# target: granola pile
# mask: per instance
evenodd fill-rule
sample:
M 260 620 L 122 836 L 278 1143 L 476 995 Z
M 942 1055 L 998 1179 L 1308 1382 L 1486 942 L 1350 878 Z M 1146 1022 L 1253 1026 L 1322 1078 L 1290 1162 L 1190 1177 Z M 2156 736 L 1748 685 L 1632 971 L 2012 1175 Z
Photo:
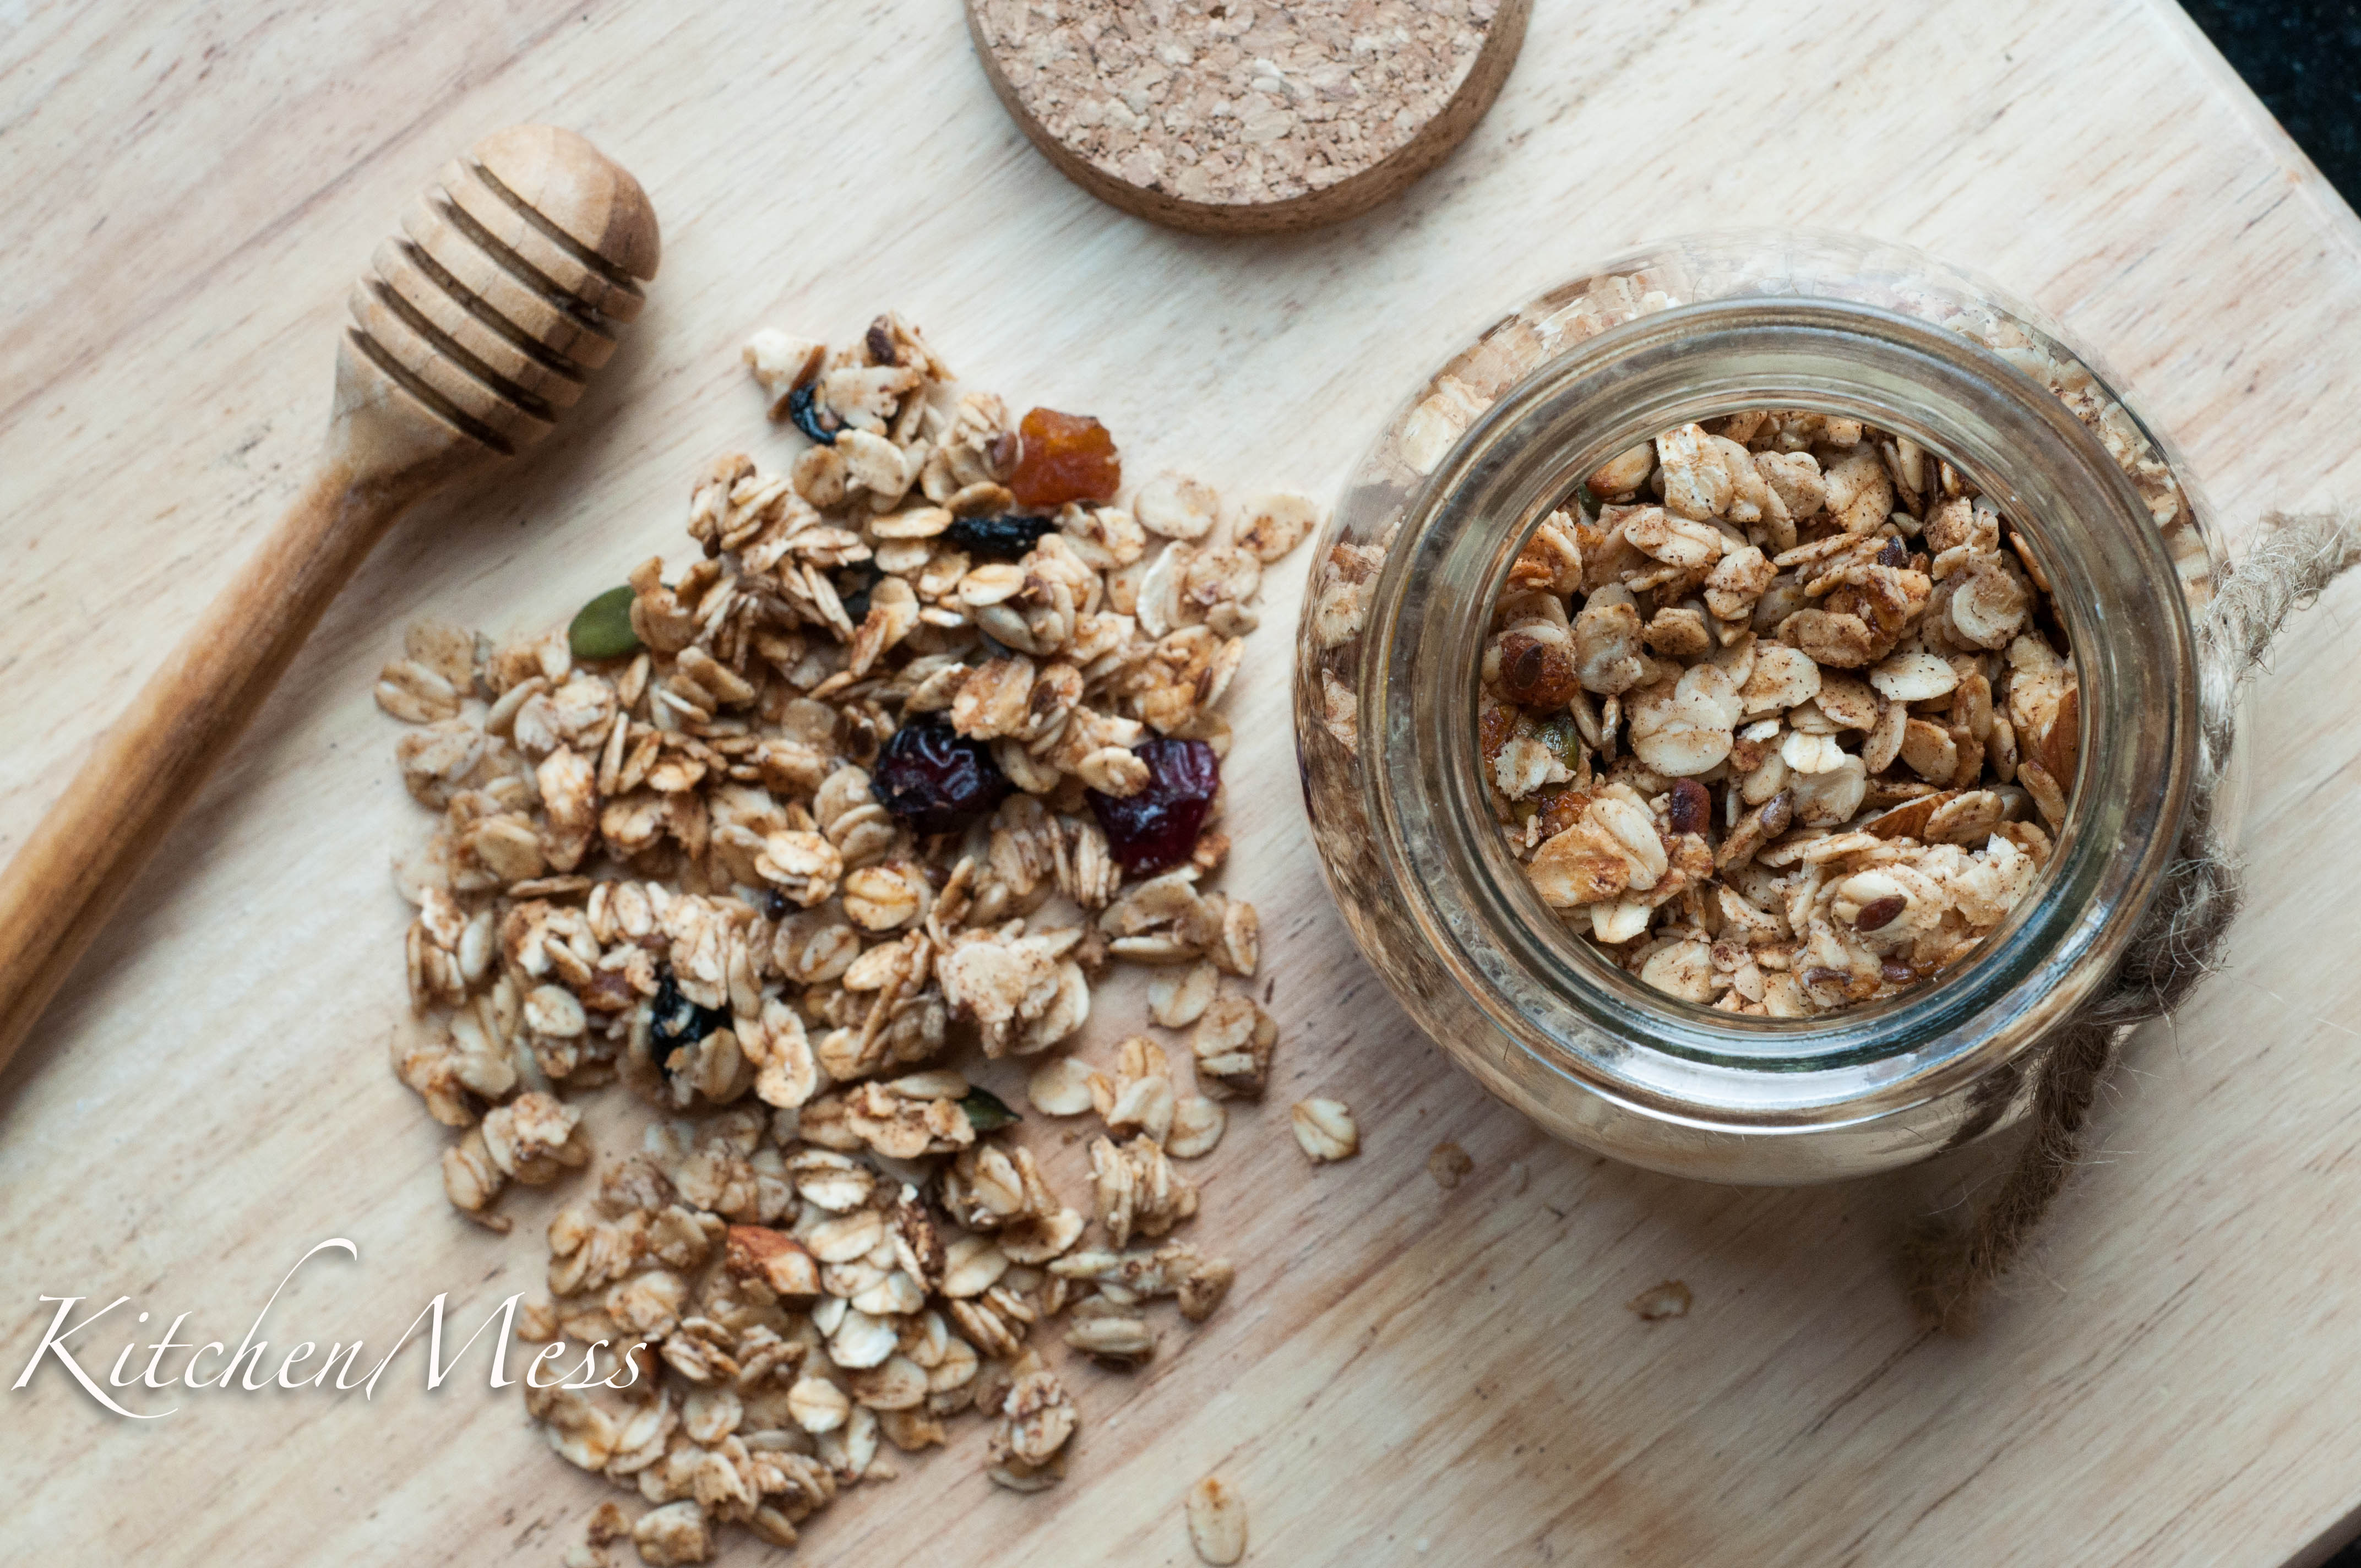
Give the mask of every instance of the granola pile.
M 2032 888 L 2063 818 L 2079 746 L 2077 673 L 2042 568 L 2021 535 L 1963 473 L 1911 440 L 1845 418 L 1760 410 L 1671 430 L 1607 463 L 1527 543 L 1495 609 L 1477 718 L 1488 788 L 1505 839 L 1545 903 L 1646 985 L 1689 1002 L 1749 1015 L 1808 1016 L 1914 989 L 1971 952 Z
M 1278 1029 L 1244 986 L 1259 966 L 1255 909 L 1207 887 L 1224 863 L 1219 766 L 1230 732 L 1218 709 L 1255 627 L 1259 580 L 1317 521 L 1312 503 L 1288 493 L 1229 510 L 1201 482 L 1166 474 L 1117 505 L 1121 456 L 1098 421 L 961 392 L 915 329 L 888 314 L 844 349 L 763 331 L 745 354 L 773 408 L 811 439 L 786 474 L 726 456 L 696 483 L 686 525 L 703 555 L 676 574 L 650 559 L 564 629 L 495 643 L 445 624 L 415 626 L 379 685 L 408 791 L 440 817 L 427 844 L 399 861 L 412 1007 L 423 1023 L 395 1044 L 395 1069 L 436 1120 L 463 1133 L 443 1161 L 449 1201 L 498 1231 L 501 1193 L 591 1166 L 586 1094 L 620 1080 L 650 1112 L 547 1227 L 549 1299 L 526 1308 L 524 1332 L 593 1358 L 622 1389 L 528 1388 L 526 1404 L 558 1453 L 655 1505 L 635 1519 L 608 1504 L 569 1561 L 590 1565 L 627 1537 L 648 1563 L 703 1562 L 727 1522 L 781 1545 L 844 1487 L 887 1478 L 966 1410 L 992 1420 L 991 1477 L 1032 1491 L 1059 1479 L 1078 1409 L 1033 1331 L 1060 1318 L 1066 1344 L 1107 1366 L 1132 1367 L 1156 1353 L 1155 1300 L 1202 1322 L 1224 1299 L 1232 1265 L 1168 1236 L 1197 1212 L 1197 1189 L 1174 1163 L 1209 1154 L 1225 1129 L 1224 1101 L 1263 1092 Z M 998 1058 L 1033 1058 L 1026 1097 L 1042 1117 L 1098 1116 L 1084 1209 L 1053 1190 L 1008 1105 L 970 1076 Z M 1185 1074 L 1148 1034 L 1124 1040 L 1102 1067 L 1064 1053 L 1090 1015 L 1095 978 L 1115 961 L 1150 965 L 1153 1024 L 1192 1033 Z

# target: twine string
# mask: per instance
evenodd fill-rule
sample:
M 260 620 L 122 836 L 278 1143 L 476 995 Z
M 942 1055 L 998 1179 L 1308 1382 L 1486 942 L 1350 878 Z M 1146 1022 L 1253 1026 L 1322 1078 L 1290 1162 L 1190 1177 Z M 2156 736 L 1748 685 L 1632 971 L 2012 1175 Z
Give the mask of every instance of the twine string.
M 2195 625 L 2201 757 L 2188 818 L 2161 888 L 2105 988 L 2040 1046 L 2029 1139 L 1988 1198 L 1965 1223 L 1927 1222 L 1910 1236 L 1905 1254 L 1912 1304 L 1927 1321 L 1953 1334 L 1971 1332 L 1985 1293 L 2007 1272 L 2068 1183 L 2079 1162 L 2094 1098 L 2125 1038 L 2137 1025 L 2170 1013 L 2219 966 L 2242 898 L 2241 873 L 2218 821 L 2235 734 L 2237 693 L 2258 670 L 2287 620 L 2361 560 L 2361 522 L 2323 516 L 2279 518 L 2222 586 Z

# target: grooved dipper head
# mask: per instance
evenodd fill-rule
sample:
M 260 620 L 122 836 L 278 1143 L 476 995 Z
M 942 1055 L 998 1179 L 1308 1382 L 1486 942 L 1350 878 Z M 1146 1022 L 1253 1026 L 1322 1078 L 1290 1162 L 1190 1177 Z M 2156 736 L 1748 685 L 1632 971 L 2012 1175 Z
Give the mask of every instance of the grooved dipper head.
M 495 132 L 451 164 L 403 217 L 402 232 L 382 243 L 352 297 L 351 345 L 435 419 L 496 453 L 512 454 L 546 434 L 559 411 L 577 400 L 589 375 L 612 355 L 617 329 L 638 315 L 644 301 L 639 285 L 657 272 L 661 244 L 656 218 L 638 181 L 574 131 L 525 125 Z

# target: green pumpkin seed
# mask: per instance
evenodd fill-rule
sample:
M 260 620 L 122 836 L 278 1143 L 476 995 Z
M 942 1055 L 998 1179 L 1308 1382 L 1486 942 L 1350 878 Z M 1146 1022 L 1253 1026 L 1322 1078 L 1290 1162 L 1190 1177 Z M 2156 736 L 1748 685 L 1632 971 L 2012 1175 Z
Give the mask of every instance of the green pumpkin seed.
M 988 1133 L 1016 1123 L 1021 1119 L 1007 1104 L 987 1090 L 978 1087 L 972 1089 L 959 1103 L 977 1134 Z
M 632 587 L 625 585 L 600 594 L 586 604 L 570 623 L 568 633 L 570 650 L 576 658 L 594 661 L 621 658 L 638 652 L 642 646 L 631 624 L 631 610 L 635 596 Z
M 1570 769 L 1576 766 L 1582 746 L 1579 730 L 1571 714 L 1560 713 L 1543 722 L 1536 730 L 1536 736 L 1559 762 Z

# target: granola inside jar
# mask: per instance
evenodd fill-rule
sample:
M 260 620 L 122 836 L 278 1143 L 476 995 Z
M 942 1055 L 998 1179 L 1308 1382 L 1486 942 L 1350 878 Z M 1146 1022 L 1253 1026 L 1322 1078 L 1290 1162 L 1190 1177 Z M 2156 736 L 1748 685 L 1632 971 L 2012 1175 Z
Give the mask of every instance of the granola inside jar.
M 1808 411 L 1756 409 L 1665 430 L 1600 466 L 1527 540 L 1494 604 L 1475 712 L 1488 796 L 1505 847 L 1559 919 L 1655 992 L 1739 1015 L 1795 1019 L 1908 992 L 1968 959 L 2033 889 L 2064 819 L 2079 736 L 2077 672 L 2037 551 L 1964 470 L 1906 435 Z
M 2191 621 L 2221 568 L 2206 511 L 2168 451 L 2080 351 L 2032 309 L 1919 253 L 1847 238 L 1752 235 L 1671 243 L 1589 272 L 1496 323 L 1415 390 L 1380 437 L 1321 538 L 1297 644 L 1297 740 L 1315 846 L 1348 927 L 1387 985 L 1433 1039 L 1490 1090 L 1567 1140 L 1674 1174 L 1755 1183 L 1827 1180 L 1908 1163 L 2012 1124 L 2030 1097 L 2026 1053 L 2106 981 L 2169 863 L 2200 761 Z M 1543 680 L 1551 661 L 1507 641 L 1498 609 L 1547 573 L 1569 642 L 1592 603 L 1640 637 L 1635 650 L 1592 641 L 1601 664 L 1635 661 L 1532 719 L 1481 718 L 1501 678 Z M 2008 865 L 1918 864 L 1932 936 L 1906 945 L 1907 983 L 1860 927 L 1894 891 L 1798 869 L 1817 862 L 1855 878 L 1925 859 L 1942 838 L 1945 852 Z M 1741 751 L 1772 718 L 1787 773 L 1844 775 L 1810 823 L 1758 821 L 1749 866 L 1717 864 L 1776 771 Z M 1532 861 L 1620 784 L 1632 797 L 1567 845 L 1622 860 L 1623 888 L 1536 885 Z M 1737 463 L 1798 490 L 1806 454 L 1824 490 L 1788 540 L 1737 505 Z M 1912 575 L 1927 598 L 1869 637 L 1836 621 Z M 1782 647 L 1809 658 L 1823 685 L 1806 703 L 1766 689 L 1795 668 Z M 1633 883 L 1688 877 L 1631 933 Z M 1769 918 L 1762 942 L 1716 952 L 1750 908 Z M 1730 508 L 1674 486 L 1712 484 L 1707 456 L 1733 489 Z M 1949 552 L 1944 624 L 1934 646 L 1925 631 Z M 1969 650 L 1949 610 L 1972 576 Z M 1529 623 L 1554 642 L 1557 614 L 1528 598 Z M 1778 1006 L 1763 957 L 1789 959 Z

